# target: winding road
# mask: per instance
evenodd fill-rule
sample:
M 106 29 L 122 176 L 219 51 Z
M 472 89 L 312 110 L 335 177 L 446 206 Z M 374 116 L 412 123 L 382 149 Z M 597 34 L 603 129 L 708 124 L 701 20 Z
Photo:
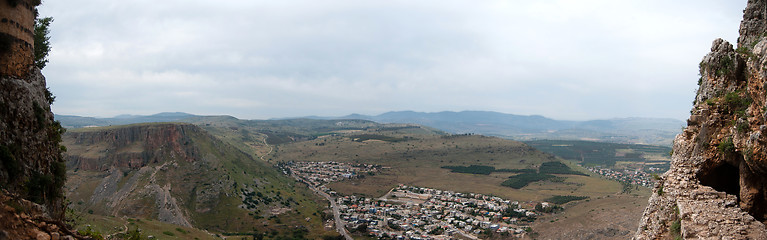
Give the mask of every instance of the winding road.
M 346 240 L 353 240 L 346 228 L 344 227 L 344 223 L 340 217 L 340 211 L 336 202 L 334 198 L 328 194 L 320 190 L 313 186 L 308 185 L 310 189 L 311 189 L 316 193 L 326 198 L 330 202 L 334 217 L 336 227 L 336 231 L 343 235 Z M 298 177 L 293 174 L 291 174 L 297 181 L 301 181 Z

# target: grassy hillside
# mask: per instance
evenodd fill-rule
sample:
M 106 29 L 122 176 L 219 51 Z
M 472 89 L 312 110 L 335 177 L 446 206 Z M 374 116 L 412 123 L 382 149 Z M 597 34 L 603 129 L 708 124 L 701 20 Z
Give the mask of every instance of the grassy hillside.
M 304 187 L 297 187 L 295 181 L 283 175 L 269 165 L 214 137 L 198 127 L 187 124 L 140 124 L 135 125 L 75 130 L 64 136 L 64 143 L 70 150 L 67 154 L 70 160 L 67 194 L 73 208 L 86 213 L 92 213 L 98 216 L 123 217 L 150 219 L 203 229 L 216 233 L 266 234 L 272 237 L 285 236 L 292 238 L 297 234 L 310 238 L 335 234 L 324 230 L 322 216 L 325 203 Z M 246 193 L 259 194 L 259 199 L 246 201 Z

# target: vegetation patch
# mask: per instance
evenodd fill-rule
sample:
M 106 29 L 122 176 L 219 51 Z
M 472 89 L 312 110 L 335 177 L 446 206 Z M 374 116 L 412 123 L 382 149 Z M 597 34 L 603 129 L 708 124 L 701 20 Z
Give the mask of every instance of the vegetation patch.
M 734 67 L 734 63 L 733 59 L 728 56 L 725 56 L 720 59 L 719 64 L 721 67 L 715 71 L 715 75 L 718 76 L 726 75 L 732 72 L 732 70 Z
M 556 178 L 556 176 L 548 174 L 532 173 L 524 173 L 509 177 L 509 179 L 501 183 L 502 186 L 510 187 L 516 189 L 520 189 L 524 187 L 533 182 L 547 180 Z
M 674 221 L 673 221 L 669 229 L 671 234 L 674 238 L 675 239 L 681 239 L 681 221 L 682 220 L 678 219 Z
M 732 140 L 732 138 L 727 138 L 727 139 L 719 143 L 719 144 L 717 147 L 720 153 L 721 152 L 723 154 L 730 154 L 735 153 L 736 149 Z
M 471 165 L 467 167 L 465 166 L 443 166 L 440 168 L 446 169 L 450 169 L 452 173 L 453 172 L 458 173 L 462 173 L 479 174 L 488 175 L 495 171 L 495 167 L 490 166 L 478 165 Z
M 577 175 L 588 176 L 587 174 L 572 170 L 571 168 L 563 163 L 559 162 L 543 162 L 539 168 L 539 172 L 543 174 L 562 174 Z
M 78 234 L 82 235 L 82 236 L 96 240 L 104 240 L 104 238 L 101 233 L 95 230 L 94 230 L 89 226 L 85 228 L 87 229 L 82 230 L 78 230 Z
M 743 117 L 746 115 L 746 110 L 751 103 L 752 103 L 752 99 L 749 97 L 740 97 L 740 91 L 736 91 L 734 92 L 730 92 L 725 95 L 723 100 L 727 107 L 730 113 L 736 113 L 738 116 Z
M 557 195 L 552 197 L 551 197 L 544 200 L 544 201 L 549 202 L 556 204 L 564 204 L 572 201 L 576 201 L 586 199 L 589 197 L 585 196 L 575 196 L 569 195 L 565 196 Z
M 369 140 L 379 140 L 389 142 L 397 142 L 406 141 L 409 139 L 402 137 L 404 138 L 399 138 L 387 136 L 376 134 L 363 134 L 359 135 L 356 135 L 350 136 L 354 141 L 361 142 Z
M 497 169 L 493 172 L 498 172 L 515 173 L 535 173 L 538 171 L 535 169 Z
M 496 169 L 495 167 L 482 165 L 472 165 L 468 166 L 442 166 L 441 168 L 445 169 L 449 169 L 453 172 L 458 173 L 466 173 L 475 174 L 488 175 L 494 172 L 517 173 L 535 173 L 538 171 L 534 169 Z

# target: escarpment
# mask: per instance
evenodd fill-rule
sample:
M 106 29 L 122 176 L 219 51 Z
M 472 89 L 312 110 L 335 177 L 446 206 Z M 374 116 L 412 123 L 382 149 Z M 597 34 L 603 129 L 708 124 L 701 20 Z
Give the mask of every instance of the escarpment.
M 695 238 L 717 238 L 726 236 L 735 239 L 767 239 L 767 231 L 764 224 L 767 219 L 767 36 L 767 1 L 753 1 L 748 1 L 741 26 L 737 49 L 722 39 L 714 40 L 710 53 L 701 60 L 699 86 L 687 128 L 675 138 L 671 169 L 664 174 L 655 188 L 635 236 L 636 239 L 654 239 L 670 237 Z
M 246 209 L 238 207 L 240 192 L 235 190 L 248 184 L 253 184 L 254 180 L 245 181 L 254 177 L 261 183 L 264 171 L 275 172 L 250 156 L 223 142 L 196 125 L 181 123 L 146 123 L 141 124 L 107 127 L 77 129 L 67 132 L 62 141 L 68 149 L 66 155 L 69 179 L 66 185 L 66 195 L 73 203 L 72 208 L 98 215 L 109 216 L 122 216 L 157 220 L 182 226 L 215 229 L 235 230 L 239 227 L 228 226 L 224 215 L 234 212 L 248 216 Z
M 200 128 L 189 124 L 141 124 L 105 129 L 77 131 L 66 133 L 64 137 L 65 144 L 69 147 L 66 157 L 69 169 L 95 171 L 106 171 L 113 167 L 124 170 L 141 168 L 151 163 L 160 163 L 165 157 L 170 156 L 182 161 L 192 161 L 199 153 L 192 141 L 191 135 L 202 133 Z

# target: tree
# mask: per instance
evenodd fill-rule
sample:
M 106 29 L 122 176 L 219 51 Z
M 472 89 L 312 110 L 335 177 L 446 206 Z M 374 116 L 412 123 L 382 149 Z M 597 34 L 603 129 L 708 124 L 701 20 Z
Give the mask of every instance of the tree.
M 45 67 L 48 62 L 47 57 L 51 49 L 50 42 L 49 43 L 50 37 L 50 31 L 49 26 L 53 21 L 53 17 L 47 17 L 43 18 L 39 18 L 35 19 L 34 42 L 34 63 L 37 68 L 42 69 Z

